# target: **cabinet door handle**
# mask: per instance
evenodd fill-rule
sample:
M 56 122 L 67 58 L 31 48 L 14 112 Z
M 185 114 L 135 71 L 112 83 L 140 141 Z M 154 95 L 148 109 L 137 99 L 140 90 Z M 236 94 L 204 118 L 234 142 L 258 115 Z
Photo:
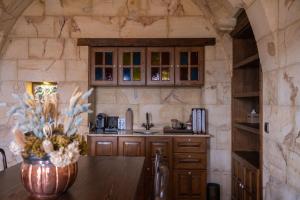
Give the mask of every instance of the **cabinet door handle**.
M 193 174 L 189 171 L 188 174 L 189 175 Z
M 123 65 L 119 65 L 119 68 L 123 67 L 121 66 Z
M 176 65 L 177 68 L 179 68 L 179 65 Z
M 191 142 L 191 139 L 189 137 L 188 142 Z
M 113 65 L 113 68 L 117 67 L 115 66 L 117 65 Z
M 188 154 L 188 158 L 191 158 L 193 156 L 189 155 Z
M 148 168 L 146 168 L 147 171 L 151 171 L 150 170 L 149 166 Z

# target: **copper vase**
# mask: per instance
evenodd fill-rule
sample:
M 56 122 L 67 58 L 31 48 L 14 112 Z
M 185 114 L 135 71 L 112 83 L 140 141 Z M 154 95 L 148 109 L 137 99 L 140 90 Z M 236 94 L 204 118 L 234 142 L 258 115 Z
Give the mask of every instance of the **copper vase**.
M 34 197 L 38 199 L 53 199 L 57 197 L 68 190 L 72 185 L 74 183 L 77 176 L 78 168 L 77 162 L 64 167 L 57 167 L 52 164 L 48 159 L 44 160 L 39 160 L 29 159 L 22 162 L 21 167 L 21 176 L 22 182 L 26 190 Z

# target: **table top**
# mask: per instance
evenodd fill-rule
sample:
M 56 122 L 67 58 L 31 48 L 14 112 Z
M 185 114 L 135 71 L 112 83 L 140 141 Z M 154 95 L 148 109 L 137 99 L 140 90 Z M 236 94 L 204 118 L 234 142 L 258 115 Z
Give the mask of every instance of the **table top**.
M 144 157 L 82 157 L 78 163 L 78 176 L 73 186 L 64 194 L 56 200 L 102 200 L 108 199 L 119 200 L 130 200 L 135 199 L 143 169 L 144 161 Z M 19 164 L 4 171 L 0 172 L 0 200 L 32 200 L 33 198 L 26 191 L 21 182 L 19 167 Z

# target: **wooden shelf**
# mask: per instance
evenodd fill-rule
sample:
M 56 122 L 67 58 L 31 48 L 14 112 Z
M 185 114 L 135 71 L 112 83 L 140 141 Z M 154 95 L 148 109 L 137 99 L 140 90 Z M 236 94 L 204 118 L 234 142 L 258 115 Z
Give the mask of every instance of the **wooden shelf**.
M 259 60 L 259 55 L 257 54 L 253 54 L 255 55 L 250 56 L 235 64 L 234 65 L 233 67 L 236 68 L 238 68 L 246 66 L 254 62 Z
M 259 135 L 259 123 L 247 123 L 235 122 L 234 125 L 234 127 L 245 131 Z
M 259 169 L 260 160 L 260 156 L 259 152 L 255 151 L 234 151 L 233 153 L 237 159 L 245 161 L 253 167 L 257 169 Z
M 233 94 L 233 97 L 236 98 L 247 98 L 258 97 L 260 96 L 260 92 L 258 91 L 254 91 L 256 92 L 247 92 L 237 93 Z

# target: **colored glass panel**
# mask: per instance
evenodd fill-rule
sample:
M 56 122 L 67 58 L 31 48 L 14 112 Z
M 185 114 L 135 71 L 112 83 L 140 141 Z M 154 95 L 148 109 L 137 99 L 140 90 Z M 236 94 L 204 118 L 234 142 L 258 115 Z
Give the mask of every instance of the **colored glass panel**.
M 103 80 L 103 68 L 97 67 L 95 69 L 95 80 Z
M 151 80 L 154 81 L 159 81 L 160 79 L 160 68 L 158 67 L 152 67 L 151 70 Z
M 169 81 L 170 79 L 170 68 L 168 67 L 163 67 L 161 73 L 161 77 L 163 78 L 160 78 L 164 81 Z
M 133 52 L 133 65 L 141 65 L 141 52 Z
M 161 53 L 162 59 L 162 65 L 169 65 L 170 63 L 170 53 L 168 52 L 163 52 Z
M 111 68 L 105 68 L 105 80 L 107 80 L 112 81 L 113 79 L 113 69 Z
M 103 63 L 103 53 L 101 52 L 95 52 L 95 65 L 102 65 Z
M 133 70 L 133 80 L 136 81 L 140 81 L 141 79 L 141 71 L 140 67 L 134 67 Z
M 158 52 L 152 52 L 151 55 L 151 65 L 160 65 L 160 53 Z
M 113 65 L 113 53 L 111 52 L 105 52 L 105 65 Z
M 198 80 L 198 68 L 196 67 L 192 67 L 191 70 L 191 80 Z
M 126 81 L 130 81 L 131 79 L 131 68 L 123 68 L 123 80 Z
M 180 70 L 180 80 L 188 80 L 188 68 L 186 67 L 181 67 Z
M 124 66 L 129 65 L 131 64 L 131 53 L 130 52 L 127 52 L 123 53 L 123 65 L 126 65 Z
M 188 65 L 188 52 L 180 52 L 180 65 Z
M 191 52 L 191 59 L 190 57 L 191 60 L 190 61 L 191 65 L 198 65 L 198 52 Z

